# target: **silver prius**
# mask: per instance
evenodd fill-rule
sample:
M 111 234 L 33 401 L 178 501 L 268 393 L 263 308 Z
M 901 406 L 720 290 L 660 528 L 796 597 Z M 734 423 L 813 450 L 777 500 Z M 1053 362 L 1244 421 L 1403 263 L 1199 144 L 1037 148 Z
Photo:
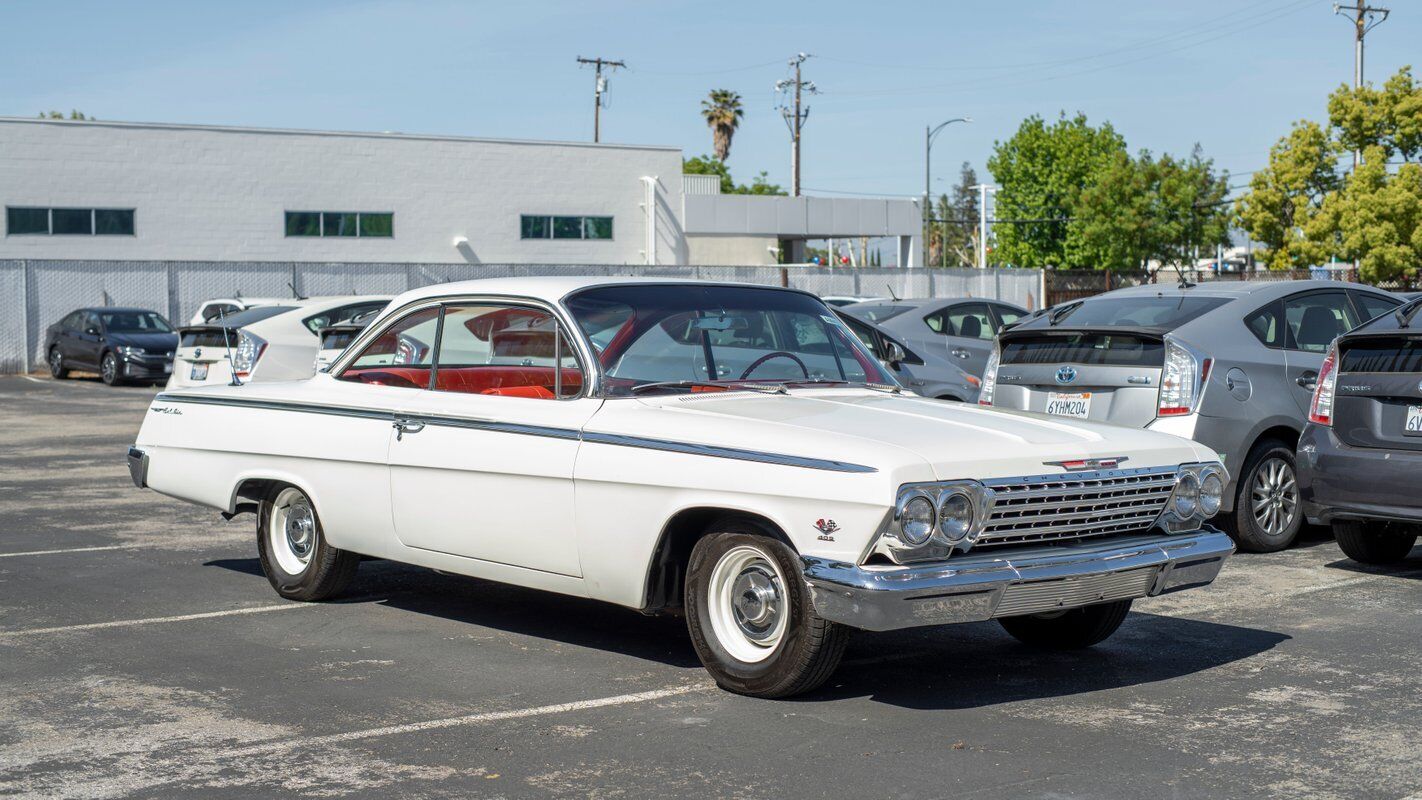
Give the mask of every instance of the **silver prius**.
M 1278 281 L 1139 286 L 1061 305 L 1001 333 L 984 376 L 979 403 L 1169 432 L 1190 438 L 1217 450 L 1232 476 L 1222 500 L 1221 526 L 1245 549 L 1264 553 L 1289 547 L 1303 524 L 1294 453 L 1325 356 L 1334 338 L 1400 304 L 1400 297 L 1371 287 L 1325 281 Z
M 882 327 L 926 358 L 946 360 L 977 379 L 981 377 L 992 349 L 994 336 L 1003 327 L 1027 315 L 1027 310 L 1001 301 L 968 298 L 938 299 L 881 300 L 844 306 L 843 310 L 854 316 Z

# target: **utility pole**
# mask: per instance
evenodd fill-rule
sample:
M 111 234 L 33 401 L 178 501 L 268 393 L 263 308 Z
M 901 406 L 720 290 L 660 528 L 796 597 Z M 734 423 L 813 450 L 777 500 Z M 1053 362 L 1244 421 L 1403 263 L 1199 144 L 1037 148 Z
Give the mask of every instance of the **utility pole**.
M 952 119 L 944 122 L 935 127 L 926 125 L 925 148 L 925 185 L 923 214 L 924 218 L 924 243 L 923 264 L 928 265 L 929 261 L 929 223 L 933 216 L 931 196 L 931 147 L 939 132 L 949 125 L 958 122 L 971 123 L 973 119 L 965 117 Z M 944 226 L 945 240 L 946 245 L 946 222 Z M 946 267 L 946 252 L 943 262 Z
M 789 61 L 789 65 L 794 71 L 794 78 L 777 81 L 774 89 L 782 95 L 789 89 L 793 88 L 793 99 L 791 105 L 787 106 L 782 99 L 779 103 L 781 113 L 790 131 L 792 142 L 792 196 L 800 197 L 800 159 L 802 130 L 810 110 L 808 106 L 802 107 L 802 93 L 815 94 L 819 92 L 814 83 L 802 79 L 802 65 L 811 55 L 801 52 Z
M 602 106 L 602 96 L 607 88 L 606 80 L 602 74 L 603 68 L 606 67 L 611 71 L 617 68 L 626 68 L 625 62 L 618 60 L 610 60 L 599 57 L 595 58 L 585 58 L 578 55 L 577 63 L 584 65 L 594 65 L 595 71 L 594 143 L 600 142 L 600 110 Z
M 1356 5 L 1346 6 L 1336 3 L 1333 7 L 1335 14 L 1350 17 L 1346 12 L 1352 12 L 1350 20 L 1354 30 L 1354 71 L 1353 86 L 1356 90 L 1362 86 L 1364 78 L 1364 41 L 1366 34 L 1386 20 L 1390 13 L 1390 9 L 1370 6 L 1363 0 Z M 1358 151 L 1353 152 L 1353 170 L 1356 171 L 1361 159 Z
M 979 184 L 970 188 L 980 190 L 979 217 L 978 269 L 987 269 L 987 192 L 997 190 L 993 186 L 986 184 Z

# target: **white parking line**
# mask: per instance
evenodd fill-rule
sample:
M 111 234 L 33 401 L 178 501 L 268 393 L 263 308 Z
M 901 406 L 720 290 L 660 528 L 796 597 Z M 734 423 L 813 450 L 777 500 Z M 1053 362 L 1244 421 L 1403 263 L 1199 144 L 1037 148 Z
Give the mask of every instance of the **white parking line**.
M 286 751 L 299 748 L 316 747 L 386 736 L 421 732 L 491 722 L 565 713 L 604 707 L 642 703 L 714 688 L 709 682 L 673 686 L 655 690 L 521 709 L 478 713 L 461 716 L 373 728 L 334 734 L 278 740 L 222 751 L 220 757 L 240 757 Z
M 0 553 L 0 558 L 48 555 L 70 553 L 118 550 L 139 548 L 149 546 L 142 544 L 120 544 L 122 545 L 99 546 L 30 551 L 7 553 Z
M 110 621 L 105 622 L 4 631 L 0 631 L 0 639 L 25 637 L 44 634 L 117 628 L 241 615 L 308 608 L 320 608 L 320 604 L 294 602 L 275 605 L 243 608 L 183 615 Z
M 47 381 L 27 375 L 22 376 L 25 380 L 41 384 L 48 383 Z

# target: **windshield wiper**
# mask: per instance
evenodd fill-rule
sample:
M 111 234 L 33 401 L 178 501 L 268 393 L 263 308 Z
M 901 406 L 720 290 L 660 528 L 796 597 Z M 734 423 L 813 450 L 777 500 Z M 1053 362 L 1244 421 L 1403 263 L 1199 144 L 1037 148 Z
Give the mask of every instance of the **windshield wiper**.
M 646 383 L 635 386 L 630 389 L 631 394 L 638 395 L 648 391 L 663 389 L 684 389 L 691 390 L 697 387 L 711 387 L 727 390 L 744 390 L 770 394 L 785 394 L 789 392 L 783 384 L 779 384 L 764 386 L 755 384 L 709 380 L 678 380 Z
M 1049 312 L 1049 325 L 1055 325 L 1063 318 L 1078 308 L 1085 301 L 1079 300 L 1056 308 Z

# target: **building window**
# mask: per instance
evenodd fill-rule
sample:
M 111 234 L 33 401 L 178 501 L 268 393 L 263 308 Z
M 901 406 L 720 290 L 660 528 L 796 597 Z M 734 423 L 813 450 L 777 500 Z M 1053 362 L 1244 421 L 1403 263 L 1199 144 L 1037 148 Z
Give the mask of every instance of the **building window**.
M 521 215 L 521 239 L 590 239 L 611 240 L 613 236 L 613 217 Z
M 286 211 L 285 216 L 285 235 L 289 237 L 337 237 L 388 238 L 393 237 L 393 212 L 342 212 Z
M 6 235 L 135 235 L 134 209 L 106 209 L 6 207 Z

